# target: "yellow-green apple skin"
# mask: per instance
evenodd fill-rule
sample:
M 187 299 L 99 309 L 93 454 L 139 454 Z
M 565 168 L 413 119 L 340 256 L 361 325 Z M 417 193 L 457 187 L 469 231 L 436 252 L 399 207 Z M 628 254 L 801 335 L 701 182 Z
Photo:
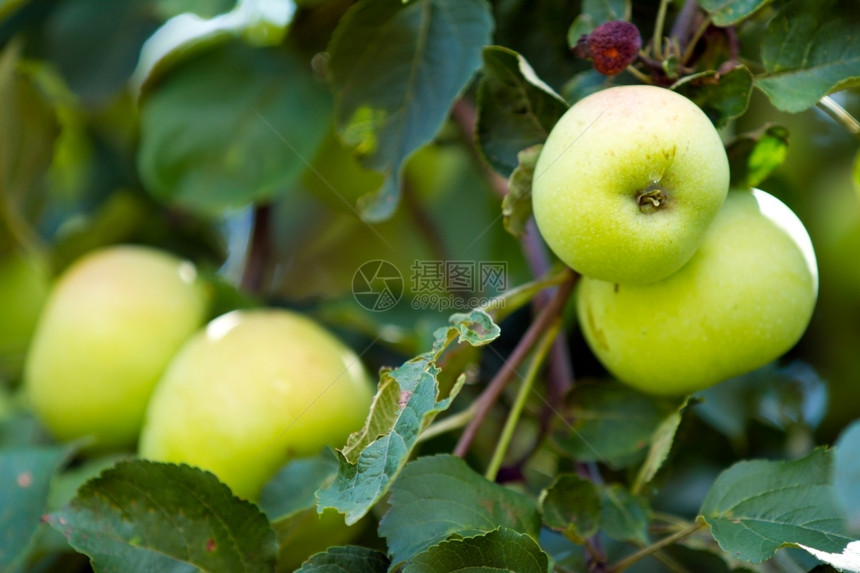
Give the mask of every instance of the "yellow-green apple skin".
M 40 318 L 25 365 L 25 387 L 30 404 L 38 418 L 55 437 L 62 441 L 87 438 L 86 447 L 92 451 L 126 448 L 136 444 L 148 400 L 165 367 L 184 341 L 205 323 L 208 297 L 192 263 L 153 248 L 134 246 L 113 246 L 94 251 L 78 259 L 57 279 Z
M 374 390 L 357 354 L 314 321 L 297 313 L 279 309 L 237 310 L 217 318 L 187 342 L 169 366 L 152 397 L 141 436 L 139 453 L 142 457 L 164 462 L 182 462 L 211 471 L 239 496 L 255 500 L 263 486 L 288 459 L 317 454 L 324 446 L 341 447 L 351 432 L 360 429 L 368 413 Z
M 0 379 L 19 379 L 26 352 L 50 289 L 50 273 L 46 263 L 35 256 L 28 256 L 18 251 L 10 251 L 0 254 Z
M 578 101 L 557 121 L 544 145 L 535 168 L 532 191 L 533 215 L 542 236 L 555 255 L 580 274 L 611 282 L 641 284 L 663 279 L 683 267 L 699 246 L 707 228 L 723 204 L 729 187 L 729 164 L 720 136 L 708 117 L 690 100 L 667 89 L 650 86 L 620 86 L 599 91 Z
M 583 277 L 577 291 L 577 310 L 580 324 L 589 347 L 613 376 L 643 392 L 664 395 L 680 395 L 695 392 L 767 364 L 788 351 L 801 338 L 811 318 L 817 298 L 818 274 L 812 243 L 802 223 L 788 207 L 773 196 L 759 190 L 731 191 L 722 209 L 712 223 L 699 250 L 680 271 L 661 281 L 645 285 L 624 285 Z

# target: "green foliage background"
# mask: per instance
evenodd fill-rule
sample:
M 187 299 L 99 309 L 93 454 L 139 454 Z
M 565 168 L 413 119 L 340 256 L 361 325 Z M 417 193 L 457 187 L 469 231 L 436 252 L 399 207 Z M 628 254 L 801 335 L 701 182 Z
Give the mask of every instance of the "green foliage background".
M 207 275 L 216 297 L 211 315 L 244 306 L 283 305 L 312 315 L 346 339 L 380 375 L 379 392 L 366 426 L 342 450 L 291 463 L 272 479 L 259 505 L 238 499 L 212 475 L 194 468 L 135 460 L 132 451 L 85 459 L 73 444 L 55 445 L 33 418 L 19 392 L 25 333 L 0 333 L 0 573 L 66 571 L 472 571 L 808 571 L 817 566 L 860 572 L 860 360 L 860 123 L 860 5 L 854 0 L 246 0 L 0 0 L 0 281 L 24 258 L 48 281 L 86 251 L 117 243 L 145 243 L 188 257 Z M 586 349 L 564 297 L 549 300 L 549 288 L 562 291 L 570 277 L 549 257 L 529 219 L 531 169 L 540 145 L 567 106 L 601 88 L 646 81 L 676 90 L 699 104 L 725 137 L 735 184 L 760 186 L 793 207 L 808 228 L 820 260 L 821 294 L 813 321 L 801 342 L 777 363 L 682 400 L 654 399 L 611 381 Z M 504 261 L 508 290 L 470 294 L 506 303 L 486 310 L 434 308 L 409 279 L 415 261 Z M 615 18 L 635 22 L 643 36 L 644 57 L 616 77 L 603 77 L 570 51 L 580 36 Z M 352 298 L 353 278 L 363 263 L 390 261 L 406 279 L 402 301 L 385 312 L 369 312 Z M 357 524 L 352 542 L 315 555 L 295 554 L 296 532 L 324 508 Z M 494 402 L 486 385 L 500 377 L 525 340 L 535 348 Z M 37 303 L 44 294 L 33 288 L 27 301 L 0 290 L 0 318 Z M 458 431 L 483 406 L 488 417 L 465 447 Z M 538 366 L 558 351 L 569 356 L 574 375 Z

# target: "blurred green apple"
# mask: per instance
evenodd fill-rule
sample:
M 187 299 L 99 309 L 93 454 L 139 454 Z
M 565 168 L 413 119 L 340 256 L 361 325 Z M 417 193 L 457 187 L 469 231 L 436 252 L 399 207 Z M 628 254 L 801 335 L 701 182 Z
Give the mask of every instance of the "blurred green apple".
M 50 288 L 50 274 L 46 263 L 31 256 L 29 257 L 18 251 L 8 251 L 0 255 L 0 314 L 0 380 L 7 379 L 15 380 L 20 376 L 24 361 L 25 355 Z
M 278 309 L 232 311 L 218 318 L 187 342 L 171 363 L 157 387 L 148 408 L 140 443 L 140 456 L 154 460 L 190 464 L 213 472 L 239 496 L 255 500 L 266 482 L 291 458 L 317 454 L 324 446 L 341 447 L 351 432 L 360 429 L 369 411 L 373 389 L 359 359 L 350 349 L 312 320 L 292 312 Z
M 559 258 L 580 274 L 615 283 L 647 283 L 665 278 L 682 267 L 698 248 L 708 227 L 725 200 L 729 184 L 729 165 L 721 139 L 711 121 L 692 101 L 667 89 L 650 86 L 620 86 L 599 91 L 580 100 L 561 117 L 546 141 L 536 165 L 532 190 L 534 216 L 541 235 Z
M 51 292 L 37 327 L 25 367 L 25 387 L 29 401 L 38 418 L 56 438 L 64 441 L 87 437 L 95 439 L 87 447 L 94 451 L 133 446 L 138 436 L 147 402 L 162 372 L 178 348 L 205 320 L 207 298 L 192 263 L 154 249 L 135 246 L 114 246 L 94 251 L 77 260 L 60 276 Z
M 802 223 L 785 204 L 763 191 L 731 191 L 722 209 L 713 221 L 699 250 L 680 271 L 661 281 L 645 285 L 623 285 L 583 277 L 577 293 L 577 309 L 581 328 L 591 349 L 608 370 L 621 381 L 647 393 L 672 395 L 695 392 L 731 377 L 751 371 L 781 356 L 801 338 L 811 318 L 818 292 L 818 274 L 813 246 Z

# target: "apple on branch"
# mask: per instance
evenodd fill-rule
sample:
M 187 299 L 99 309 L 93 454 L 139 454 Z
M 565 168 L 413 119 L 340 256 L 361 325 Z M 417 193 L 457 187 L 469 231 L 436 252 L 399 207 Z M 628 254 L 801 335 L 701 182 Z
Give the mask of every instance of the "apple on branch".
M 616 283 L 646 283 L 663 279 L 680 269 L 693 255 L 725 199 L 729 185 L 729 165 L 722 141 L 710 120 L 692 101 L 670 90 L 652 86 L 624 86 L 605 89 L 580 100 L 563 115 L 551 131 L 536 164 L 532 189 L 533 212 L 539 231 L 553 252 L 564 262 L 582 275 Z
M 589 346 L 606 368 L 618 379 L 646 393 L 676 395 L 699 391 L 729 378 L 757 369 L 781 356 L 799 340 L 809 324 L 817 298 L 818 274 L 812 243 L 801 221 L 786 205 L 768 193 L 758 190 L 731 190 L 724 205 L 709 228 L 700 249 L 682 269 L 664 280 L 644 285 L 619 284 L 583 277 L 577 291 L 577 308 L 580 325 Z

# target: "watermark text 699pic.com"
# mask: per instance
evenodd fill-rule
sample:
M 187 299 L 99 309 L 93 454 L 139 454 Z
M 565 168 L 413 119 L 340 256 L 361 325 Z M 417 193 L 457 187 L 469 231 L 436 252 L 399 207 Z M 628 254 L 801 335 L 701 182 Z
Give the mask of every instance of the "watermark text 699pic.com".
M 429 260 L 414 260 L 409 269 L 409 304 L 414 310 L 464 311 L 479 307 L 488 309 L 505 302 L 496 297 L 504 292 L 508 285 L 507 261 Z M 352 283 L 352 291 L 356 301 L 365 309 L 380 312 L 392 309 L 400 302 L 407 290 L 402 271 L 397 266 L 387 260 L 373 260 L 362 264 L 355 272 Z

